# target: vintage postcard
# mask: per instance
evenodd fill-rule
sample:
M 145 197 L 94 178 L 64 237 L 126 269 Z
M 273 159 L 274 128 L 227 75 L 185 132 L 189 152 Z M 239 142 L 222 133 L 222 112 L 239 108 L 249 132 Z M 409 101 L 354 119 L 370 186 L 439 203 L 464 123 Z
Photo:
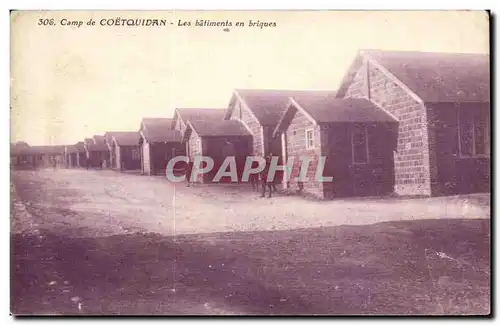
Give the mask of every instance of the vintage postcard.
M 490 205 L 491 173 L 490 15 L 483 11 L 171 11 L 11 11 L 10 193 L 11 197 L 11 313 L 16 316 L 40 315 L 491 315 Z

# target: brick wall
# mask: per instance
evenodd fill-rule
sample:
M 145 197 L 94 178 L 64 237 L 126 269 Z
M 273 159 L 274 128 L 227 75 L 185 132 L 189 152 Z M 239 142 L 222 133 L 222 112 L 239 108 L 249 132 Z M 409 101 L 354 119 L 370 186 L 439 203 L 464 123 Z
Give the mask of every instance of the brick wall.
M 150 144 L 146 141 L 144 139 L 142 146 L 142 162 L 143 166 L 142 166 L 144 174 L 148 175 L 152 175 L 151 170 L 150 158 L 151 160 L 150 151 Z
M 240 120 L 244 122 L 249 128 L 251 132 L 253 137 L 252 142 L 252 154 L 256 156 L 262 156 L 263 148 L 264 145 L 263 140 L 263 131 L 261 126 L 257 119 L 253 116 L 249 109 L 245 104 L 240 102 L 239 100 L 235 100 L 235 101 L 230 119 Z M 241 107 L 241 116 L 239 111 L 239 107 Z
M 294 178 L 299 175 L 301 165 L 300 156 L 308 156 L 312 158 L 307 173 L 307 180 L 304 184 L 304 192 L 308 193 L 320 198 L 324 198 L 323 184 L 316 181 L 315 177 L 318 159 L 321 154 L 320 127 L 313 124 L 309 119 L 299 112 L 297 111 L 286 132 L 287 144 L 287 158 L 294 157 L 294 164 L 292 170 L 290 181 L 290 188 L 294 190 L 298 189 L 298 182 Z M 306 149 L 306 130 L 311 128 L 314 130 L 314 148 L 309 150 Z
M 435 157 L 429 153 L 429 133 L 426 107 L 415 99 L 406 91 L 389 78 L 386 74 L 373 65 L 364 62 L 359 69 L 347 91 L 345 97 L 357 97 L 368 98 L 393 115 L 399 120 L 399 127 L 397 148 L 394 153 L 395 175 L 395 193 L 402 195 L 431 195 L 431 183 L 436 179 L 436 168 L 430 166 L 435 166 Z M 369 75 L 366 74 L 368 67 Z
M 200 147 L 201 139 L 195 131 L 193 130 L 190 135 L 189 140 L 188 138 L 189 144 L 189 150 L 188 155 L 191 161 L 192 160 L 193 160 L 195 156 L 200 155 L 201 155 Z
M 177 120 L 176 118 L 174 129 L 183 133 L 186 127 L 186 126 L 183 120 L 177 116 Z
M 116 163 L 115 168 L 119 170 L 121 170 L 123 166 L 122 165 L 122 154 L 121 147 L 117 145 L 115 145 L 115 155 Z
M 201 138 L 193 129 L 188 140 L 189 144 L 189 151 L 187 154 L 190 160 L 194 162 L 194 158 L 199 155 L 203 155 L 206 149 L 206 143 L 205 139 Z M 207 177 L 202 175 L 198 175 L 196 182 L 201 182 L 201 183 L 205 182 L 205 178 Z M 200 147 L 201 144 L 201 149 Z

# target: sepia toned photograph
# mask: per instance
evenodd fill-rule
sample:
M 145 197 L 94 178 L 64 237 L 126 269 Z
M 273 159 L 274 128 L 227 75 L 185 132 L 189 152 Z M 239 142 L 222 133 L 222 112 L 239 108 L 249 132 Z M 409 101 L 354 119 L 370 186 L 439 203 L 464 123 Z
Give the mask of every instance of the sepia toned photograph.
M 360 316 L 491 315 L 491 174 L 490 11 L 336 11 L 332 10 L 218 11 L 89 11 L 11 10 L 10 15 L 10 307 L 11 316 L 67 315 L 262 316 Z

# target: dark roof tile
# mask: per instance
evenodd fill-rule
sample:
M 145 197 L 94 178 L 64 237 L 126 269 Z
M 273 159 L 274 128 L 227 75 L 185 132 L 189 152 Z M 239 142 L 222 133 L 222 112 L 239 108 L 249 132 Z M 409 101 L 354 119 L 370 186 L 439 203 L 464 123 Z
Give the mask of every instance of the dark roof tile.
M 175 130 L 171 130 L 172 120 L 171 118 L 143 118 L 141 125 L 141 131 L 148 142 L 152 143 L 167 142 L 178 142 L 181 140 L 181 136 L 180 132 Z
M 177 108 L 176 111 L 184 121 L 203 120 L 223 120 L 225 113 L 225 109 L 211 108 Z
M 139 132 L 113 132 L 113 133 L 112 137 L 115 139 L 116 143 L 120 146 L 132 146 L 137 145 L 139 144 L 140 134 Z
M 100 143 L 98 144 L 102 143 L 105 143 L 105 136 L 103 135 L 94 135 L 93 138 L 95 144 Z
M 335 96 L 335 91 L 324 91 L 288 90 L 243 89 L 236 89 L 235 91 L 243 100 L 258 120 L 261 125 L 275 126 L 278 122 L 283 112 L 287 107 L 290 97 L 296 95 L 300 95 L 314 93 L 320 94 L 326 96 Z
M 203 137 L 206 136 L 247 136 L 251 134 L 245 127 L 241 122 L 234 120 L 214 120 L 210 121 L 196 120 L 192 120 L 187 123 L 191 124 L 194 129 L 198 135 Z
M 398 122 L 392 116 L 366 99 L 355 98 L 341 99 L 327 97 L 329 98 L 314 98 L 310 96 L 294 96 L 293 100 L 311 116 L 316 122 L 321 123 L 346 122 L 356 122 L 360 123 L 365 122 Z
M 405 51 L 362 50 L 356 58 L 340 87 L 338 97 L 342 97 L 351 81 L 355 72 L 361 64 L 360 57 L 364 56 L 374 61 L 382 66 L 425 102 L 431 103 L 450 102 L 490 102 L 490 63 L 489 54 L 423 52 Z
M 103 142 L 99 142 L 101 143 L 92 143 L 87 146 L 88 150 L 91 151 L 108 151 L 109 149 L 109 147 Z

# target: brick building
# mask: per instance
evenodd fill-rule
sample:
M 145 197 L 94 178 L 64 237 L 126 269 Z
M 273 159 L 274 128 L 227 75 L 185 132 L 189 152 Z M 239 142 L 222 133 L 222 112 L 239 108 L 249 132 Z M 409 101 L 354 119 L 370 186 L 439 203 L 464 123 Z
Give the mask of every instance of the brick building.
M 304 92 L 291 98 L 273 134 L 274 138 L 280 138 L 283 146 L 283 162 L 294 158 L 289 183 L 284 186 L 294 188 L 321 198 L 388 194 L 393 191 L 393 171 L 394 167 L 393 154 L 397 140 L 397 122 L 395 118 L 366 99 L 336 99 L 334 93 L 329 94 L 308 93 Z M 296 180 L 302 165 L 301 157 L 311 158 L 306 174 L 307 180 L 300 182 Z M 319 183 L 318 176 L 333 177 L 333 181 Z M 319 166 L 319 157 L 325 157 L 324 168 Z
M 198 120 L 207 121 L 215 121 L 224 119 L 225 111 L 224 109 L 214 108 L 175 108 L 174 115 L 172 121 L 171 128 L 178 131 L 182 133 L 186 130 L 188 120 L 189 121 L 200 121 Z
M 238 179 L 240 181 L 246 158 L 251 155 L 252 149 L 252 136 L 248 129 L 239 121 L 218 119 L 212 120 L 194 119 L 187 121 L 185 129 L 183 133 L 183 142 L 187 144 L 188 151 L 187 155 L 192 162 L 198 155 L 210 157 L 214 160 L 214 165 L 211 171 L 198 177 L 197 181 L 202 183 L 211 182 L 222 164 L 227 157 L 235 157 L 235 161 L 238 172 Z M 226 182 L 231 181 L 230 177 L 223 177 L 218 182 Z
M 141 164 L 141 168 L 142 174 L 149 175 L 164 175 L 167 164 L 172 157 L 185 154 L 185 147 L 181 141 L 181 132 L 172 129 L 172 118 L 143 118 L 140 127 L 139 132 L 140 136 L 139 140 Z
M 108 147 L 105 141 L 105 137 L 100 135 L 96 135 L 91 138 L 84 138 L 84 145 L 86 153 L 86 163 L 87 167 L 94 168 L 101 168 L 109 166 L 110 152 Z
M 110 131 L 112 132 L 105 132 L 104 136 L 105 142 L 107 146 L 110 153 L 109 160 L 109 164 L 108 168 L 114 168 L 117 164 L 116 159 L 116 155 L 115 144 L 113 140 L 113 135 L 120 132 Z
M 75 145 L 77 153 L 76 161 L 77 161 L 76 167 L 85 167 L 86 165 L 86 151 L 85 146 L 83 141 L 79 142 L 78 141 Z
M 394 152 L 395 192 L 402 195 L 434 195 L 490 191 L 490 73 L 489 56 L 481 54 L 460 54 L 370 50 L 359 52 L 341 83 L 337 94 L 337 98 L 365 98 L 395 117 L 399 123 L 397 146 Z
M 69 168 L 73 168 L 78 166 L 78 153 L 77 146 L 75 145 L 68 145 L 66 146 L 65 147 L 65 167 Z
M 134 132 L 113 132 L 111 136 L 112 138 L 111 146 L 113 161 L 111 168 L 116 169 L 121 171 L 126 170 L 137 170 L 141 169 L 141 160 L 139 140 L 140 140 L 140 135 L 138 131 Z
M 184 137 L 187 129 L 188 131 L 188 122 L 191 121 L 195 122 L 200 121 L 204 122 L 209 123 L 213 121 L 220 121 L 224 119 L 225 111 L 224 109 L 212 108 L 176 108 L 173 116 L 171 128 L 180 132 L 183 137 L 183 144 L 185 145 L 185 153 L 190 157 L 192 157 L 198 146 L 197 143 L 196 132 L 192 137 L 190 132 L 187 137 Z
M 282 156 L 280 139 L 273 139 L 273 132 L 291 96 L 302 93 L 301 91 L 289 90 L 255 89 L 237 89 L 234 90 L 224 117 L 226 119 L 238 120 L 247 128 L 252 135 L 253 139 L 252 148 L 252 154 L 255 156 L 266 156 L 270 153 L 276 156 Z
M 60 167 L 65 164 L 65 145 L 31 146 L 28 145 L 24 146 L 15 145 L 17 146 L 11 146 L 11 168 L 17 169 L 34 168 Z

